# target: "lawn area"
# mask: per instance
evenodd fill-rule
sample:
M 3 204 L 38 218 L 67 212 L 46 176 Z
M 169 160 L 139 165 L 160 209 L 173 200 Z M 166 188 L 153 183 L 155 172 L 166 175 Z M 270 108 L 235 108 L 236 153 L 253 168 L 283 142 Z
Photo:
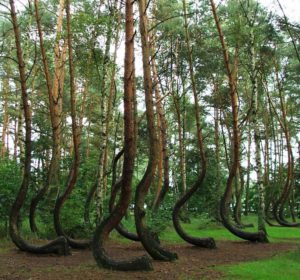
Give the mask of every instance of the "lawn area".
M 232 265 L 219 267 L 218 270 L 225 272 L 226 276 L 224 279 L 235 279 L 256 280 L 260 279 L 285 280 L 293 280 L 300 279 L 300 250 L 292 252 L 278 255 L 268 259 L 248 262 Z
M 206 220 L 192 219 L 190 224 L 183 224 L 183 228 L 191 235 L 193 236 L 208 237 L 208 236 L 212 237 L 216 240 L 229 240 L 236 241 L 241 240 L 232 234 L 220 224 L 210 223 Z M 274 227 L 267 226 L 268 235 L 270 242 L 295 242 L 300 244 L 300 228 Z M 169 226 L 166 230 L 161 233 L 161 239 L 167 242 L 178 243 L 182 242 L 181 238 L 176 233 L 172 226 Z M 245 218 L 244 222 L 247 224 L 251 223 L 255 226 L 256 224 L 256 217 L 252 216 Z M 255 227 L 245 228 L 246 231 L 254 231 L 258 229 Z

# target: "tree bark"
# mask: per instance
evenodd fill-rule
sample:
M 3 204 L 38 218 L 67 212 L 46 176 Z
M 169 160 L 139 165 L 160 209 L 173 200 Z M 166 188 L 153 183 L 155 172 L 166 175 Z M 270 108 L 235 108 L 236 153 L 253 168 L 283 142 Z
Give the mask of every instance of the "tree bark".
M 21 86 L 22 102 L 24 112 L 25 124 L 25 156 L 23 178 L 22 182 L 15 201 L 12 207 L 10 215 L 9 228 L 10 235 L 14 243 L 20 250 L 30 252 L 30 253 L 45 254 L 53 253 L 66 255 L 70 253 L 68 244 L 64 237 L 60 237 L 53 241 L 43 246 L 37 246 L 29 244 L 20 236 L 18 228 L 18 223 L 20 216 L 20 211 L 23 205 L 29 188 L 31 173 L 31 151 L 32 147 L 31 140 L 31 128 L 32 118 L 26 83 L 25 64 L 23 58 L 21 43 L 21 36 L 15 8 L 14 0 L 10 0 L 10 10 L 14 33 L 17 53 L 18 66 Z
M 76 109 L 76 95 L 75 76 L 75 72 L 73 60 L 72 38 L 71 23 L 70 4 L 70 0 L 66 0 L 67 29 L 67 40 L 69 60 L 70 91 L 71 114 L 72 124 L 72 136 L 74 153 L 72 165 L 68 176 L 67 185 L 65 190 L 63 194 L 58 197 L 55 204 L 54 213 L 54 222 L 56 233 L 65 237 L 72 248 L 80 249 L 84 249 L 90 247 L 91 240 L 76 240 L 69 237 L 64 231 L 61 224 L 60 217 L 60 213 L 64 203 L 67 200 L 74 188 L 76 183 L 79 171 L 80 159 L 80 152 L 79 150 L 81 138 L 81 127 L 77 124 Z
M 258 200 L 258 206 L 257 210 L 258 218 L 258 230 L 263 231 L 267 234 L 266 230 L 265 221 L 265 188 L 263 182 L 262 170 L 261 151 L 260 138 L 259 115 L 258 117 L 259 104 L 257 82 L 257 78 L 256 55 L 255 48 L 254 25 L 254 19 L 252 19 L 250 26 L 250 50 L 251 68 L 250 77 L 252 85 L 252 97 L 253 95 L 252 104 L 252 121 L 254 128 L 255 155 L 255 169 L 257 176 Z
M 226 70 L 227 75 L 229 84 L 231 103 L 232 114 L 233 136 L 233 157 L 231 163 L 230 172 L 227 180 L 225 192 L 221 200 L 220 211 L 221 216 L 223 225 L 232 233 L 240 238 L 248 240 L 254 242 L 268 242 L 267 236 L 264 231 L 252 232 L 246 232 L 238 229 L 233 226 L 230 221 L 229 217 L 229 213 L 230 203 L 232 195 L 232 186 L 233 180 L 236 175 L 239 162 L 239 145 L 240 147 L 239 138 L 238 113 L 238 100 L 237 91 L 230 67 L 229 55 L 228 51 L 217 13 L 216 7 L 214 1 L 210 0 L 213 15 L 218 32 L 219 37 L 222 48 Z
M 93 254 L 98 266 L 110 269 L 127 271 L 140 270 L 151 270 L 152 266 L 150 260 L 147 256 L 140 257 L 129 261 L 117 261 L 108 256 L 104 248 L 105 243 L 107 240 L 111 231 L 118 225 L 124 216 L 131 200 L 131 188 L 133 176 L 134 164 L 136 154 L 135 119 L 135 114 L 134 105 L 135 101 L 134 58 L 134 33 L 133 2 L 130 0 L 126 0 L 126 26 L 125 49 L 125 57 L 124 90 L 124 156 L 122 178 L 122 188 L 120 198 L 110 215 L 97 226 L 93 240 Z
M 3 114 L 2 133 L 2 138 L 1 157 L 3 157 L 9 153 L 8 146 L 6 143 L 6 140 L 8 136 L 9 132 L 9 123 L 8 102 L 8 97 L 10 93 L 10 89 L 9 82 L 10 71 L 9 66 L 6 66 L 4 70 L 5 70 L 6 74 L 5 73 L 6 77 L 3 80 Z
M 58 187 L 59 181 L 59 175 L 61 152 L 61 142 L 62 112 L 62 99 L 64 84 L 64 67 L 66 56 L 66 49 L 67 45 L 65 41 L 62 51 L 61 51 L 59 46 L 61 37 L 63 20 L 63 15 L 65 3 L 65 0 L 60 0 L 59 5 L 59 10 L 57 22 L 56 36 L 54 50 L 54 67 L 53 84 L 52 84 L 48 60 L 45 49 L 40 17 L 38 0 L 34 0 L 35 11 L 35 15 L 39 37 L 44 72 L 48 94 L 49 102 L 49 107 L 52 130 L 52 153 L 46 182 L 43 187 L 39 190 L 37 195 L 32 199 L 30 207 L 30 214 L 29 219 L 32 232 L 37 232 L 37 227 L 35 221 L 35 215 L 38 204 L 44 197 L 51 186 Z
M 135 222 L 138 235 L 144 247 L 151 257 L 157 260 L 163 260 L 167 261 L 176 259 L 177 255 L 162 248 L 159 244 L 157 235 L 148 229 L 145 223 L 146 215 L 144 207 L 145 199 L 154 178 L 158 161 L 158 141 L 154 118 L 153 101 L 152 95 L 153 91 L 150 64 L 150 54 L 147 18 L 145 0 L 139 0 L 139 13 L 140 25 L 139 23 L 142 45 L 143 68 L 144 78 L 144 86 L 146 110 L 147 125 L 149 144 L 149 156 L 147 168 L 142 179 L 137 186 L 135 198 Z
M 201 170 L 199 175 L 196 181 L 193 185 L 176 203 L 174 207 L 172 215 L 173 221 L 174 226 L 176 231 L 182 239 L 191 244 L 202 247 L 209 248 L 216 248 L 215 242 L 213 238 L 203 238 L 195 237 L 191 236 L 185 232 L 180 223 L 179 213 L 181 208 L 183 207 L 196 191 L 200 189 L 203 184 L 206 174 L 207 167 L 207 163 L 205 154 L 204 147 L 200 116 L 200 109 L 196 84 L 193 66 L 193 62 L 192 51 L 190 44 L 190 37 L 188 29 L 186 2 L 187 1 L 183 0 L 184 17 L 185 37 L 188 53 L 189 72 L 191 81 L 194 100 L 194 107 L 195 113 L 197 138 L 198 142 L 198 146 L 200 158 Z
M 158 74 L 155 56 L 156 42 L 155 34 L 152 34 L 151 39 L 151 51 L 152 63 L 151 63 L 154 82 L 156 106 L 156 110 L 158 114 L 157 116 L 157 120 L 159 136 L 159 147 L 160 151 L 159 155 L 158 174 L 159 174 L 158 179 L 157 185 L 156 196 L 154 201 L 153 206 L 154 211 L 157 211 L 169 189 L 170 180 L 169 179 L 169 158 L 167 146 L 168 145 L 167 140 L 167 121 L 165 117 L 165 114 L 161 98 L 162 99 L 159 87 L 159 83 Z
M 279 224 L 283 226 L 290 227 L 300 226 L 300 223 L 289 222 L 285 219 L 284 214 L 284 210 L 285 204 L 289 198 L 290 194 L 292 190 L 292 185 L 294 169 L 293 155 L 291 143 L 291 138 L 287 120 L 287 110 L 283 94 L 283 88 L 279 76 L 279 71 L 277 62 L 275 60 L 275 77 L 279 94 L 281 111 L 282 115 L 282 119 L 278 116 L 278 120 L 282 129 L 283 130 L 286 142 L 288 160 L 287 165 L 287 174 L 284 186 L 281 194 L 279 198 L 275 203 L 273 208 L 273 212 L 276 219 Z M 275 113 L 275 107 L 274 110 Z

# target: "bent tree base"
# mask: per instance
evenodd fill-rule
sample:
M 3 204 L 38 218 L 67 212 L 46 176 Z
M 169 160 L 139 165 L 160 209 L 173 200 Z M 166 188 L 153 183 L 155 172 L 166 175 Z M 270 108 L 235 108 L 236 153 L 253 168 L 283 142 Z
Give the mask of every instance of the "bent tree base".
M 91 240 L 76 240 L 72 238 L 69 237 L 64 231 L 62 227 L 60 219 L 60 215 L 61 209 L 64 203 L 64 197 L 59 197 L 56 202 L 55 204 L 54 213 L 54 224 L 56 233 L 60 236 L 64 236 L 70 246 L 75 249 L 86 249 L 91 247 Z
M 27 93 L 25 66 L 21 44 L 21 36 L 19 26 L 17 19 L 15 4 L 13 0 L 9 0 L 10 5 L 11 21 L 13 25 L 18 64 L 21 87 L 22 102 L 25 122 L 25 155 L 23 177 L 21 185 L 10 213 L 9 224 L 9 231 L 11 238 L 14 243 L 20 250 L 32 253 L 41 254 L 47 254 L 52 253 L 66 255 L 70 253 L 68 245 L 65 238 L 61 237 L 43 246 L 36 246 L 28 244 L 20 235 L 18 227 L 18 222 L 20 211 L 24 205 L 31 179 L 31 160 L 32 156 L 31 127 L 32 123 L 31 118 L 32 116 L 30 107 L 29 96 Z
M 167 261 L 173 261 L 177 259 L 178 259 L 178 255 L 175 253 L 167 250 L 161 247 L 159 239 L 156 233 L 152 232 L 145 224 L 146 214 L 143 207 L 140 207 L 139 202 L 135 207 L 135 221 L 138 234 L 143 245 L 146 250 L 151 256 L 154 260 Z M 144 199 L 143 199 L 139 201 L 144 201 Z
M 246 232 L 233 226 L 231 222 L 230 221 L 229 209 L 230 203 L 225 201 L 227 200 L 223 197 L 221 201 L 220 208 L 220 214 L 224 227 L 228 229 L 231 233 L 240 238 L 253 242 L 268 243 L 269 241 L 265 232 L 264 231 L 252 232 Z
M 95 232 L 92 245 L 93 250 L 93 254 L 98 266 L 116 270 L 132 271 L 141 270 L 152 270 L 151 258 L 144 256 L 124 261 L 117 261 L 108 256 L 104 248 L 105 243 L 108 239 L 110 233 L 120 222 L 124 216 L 127 210 L 131 200 L 131 190 L 136 152 L 135 121 L 135 113 L 134 106 L 136 98 L 135 91 L 134 66 L 134 29 L 133 6 L 134 1 L 130 0 L 126 0 L 125 5 L 126 25 L 125 48 L 124 83 L 124 157 L 122 173 L 122 184 L 121 193 L 118 202 L 111 212 L 109 216 L 100 223 Z
M 172 214 L 173 224 L 176 231 L 181 238 L 187 242 L 193 245 L 205 248 L 213 249 L 216 248 L 216 244 L 213 238 L 207 237 L 209 238 L 203 238 L 193 237 L 187 234 L 182 227 L 180 221 L 180 211 L 182 208 L 191 197 L 198 189 L 198 187 L 202 181 L 203 181 L 201 177 L 199 179 L 190 190 L 185 193 L 177 202 L 174 207 Z M 200 180 L 201 182 L 197 182 Z
M 102 267 L 108 269 L 126 271 L 138 271 L 142 270 L 149 271 L 153 270 L 152 266 L 151 261 L 148 256 L 145 255 L 140 257 L 137 257 L 128 261 L 129 260 L 119 261 L 115 260 L 108 256 L 104 248 L 104 244 L 103 240 L 106 239 L 101 236 L 106 233 L 107 228 L 110 227 L 110 219 L 108 218 L 103 221 L 100 226 L 96 229 L 93 240 L 92 245 L 93 251 L 93 255 L 99 267 Z
M 111 195 L 109 203 L 109 211 L 111 212 L 113 211 L 116 198 L 117 194 L 120 190 L 122 186 L 122 178 L 115 183 L 114 181 L 116 180 L 113 180 L 113 185 L 111 193 Z M 120 223 L 116 228 L 115 228 L 120 235 L 130 240 L 135 241 L 140 241 L 140 240 L 137 234 L 130 232 Z

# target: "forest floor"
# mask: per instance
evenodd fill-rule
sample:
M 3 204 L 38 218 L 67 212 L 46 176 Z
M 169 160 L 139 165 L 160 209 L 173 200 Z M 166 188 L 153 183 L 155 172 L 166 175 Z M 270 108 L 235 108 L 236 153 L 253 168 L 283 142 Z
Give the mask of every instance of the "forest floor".
M 178 254 L 179 259 L 174 262 L 165 262 L 153 261 L 153 266 L 154 270 L 149 272 L 117 272 L 98 268 L 92 255 L 92 252 L 88 250 L 82 251 L 73 250 L 72 255 L 64 257 L 51 256 L 47 255 L 39 256 L 22 252 L 9 243 L 0 247 L 0 280 L 35 280 L 39 279 L 48 280 L 64 279 L 69 280 L 115 279 L 119 280 L 128 279 L 169 279 L 188 280 L 197 279 L 224 279 L 226 270 L 215 269 L 216 267 L 269 258 L 287 251 L 295 250 L 300 244 L 290 242 L 286 242 L 263 244 L 255 244 L 243 241 L 217 241 L 217 249 L 212 250 L 194 247 L 188 244 L 175 244 L 165 246 Z M 119 259 L 143 255 L 144 251 L 139 243 L 121 244 L 123 243 L 109 242 L 107 248 L 107 252 L 112 256 Z

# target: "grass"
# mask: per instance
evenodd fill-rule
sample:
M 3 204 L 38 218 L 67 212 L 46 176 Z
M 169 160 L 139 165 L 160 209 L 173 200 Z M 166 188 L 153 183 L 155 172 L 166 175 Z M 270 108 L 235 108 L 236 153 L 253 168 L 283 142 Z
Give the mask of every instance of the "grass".
M 223 266 L 218 268 L 218 270 L 222 270 L 226 275 L 224 279 L 231 280 L 235 279 L 252 280 L 266 279 L 279 280 L 291 280 L 300 279 L 300 248 L 298 251 L 282 254 L 268 259 L 257 261 L 249 262 L 227 266 Z
M 192 222 L 189 224 L 182 224 L 183 228 L 192 236 L 207 237 L 212 237 L 216 240 L 227 240 L 236 241 L 241 240 L 232 234 L 226 229 L 222 225 L 212 224 L 204 220 L 192 219 Z M 271 227 L 267 226 L 268 235 L 270 242 L 291 242 L 300 243 L 300 228 Z M 182 241 L 173 228 L 174 227 L 169 226 L 161 235 L 161 239 L 167 242 L 174 243 L 181 243 Z M 255 217 L 250 216 L 243 222 L 248 223 L 256 224 Z M 254 231 L 258 228 L 254 227 L 252 228 L 246 228 L 245 231 Z
M 187 224 L 182 223 L 182 226 L 186 232 L 193 236 L 206 237 L 212 237 L 218 241 L 228 240 L 232 241 L 236 241 L 241 240 L 235 236 L 226 229 L 220 224 L 211 223 L 208 219 L 191 218 L 191 223 Z M 300 228 L 271 227 L 267 225 L 267 229 L 268 235 L 270 242 L 289 242 L 300 243 Z M 161 241 L 168 243 L 174 244 L 178 243 L 179 244 L 184 242 L 179 236 L 174 229 L 171 221 L 167 223 L 165 230 L 160 233 L 160 237 Z M 124 226 L 131 232 L 135 232 L 135 228 L 132 220 L 128 219 L 123 222 Z M 257 225 L 256 216 L 249 216 L 244 218 L 243 222 L 246 224 L 252 223 L 253 225 Z M 112 234 L 112 238 L 122 243 L 126 243 L 131 242 L 126 239 L 120 236 L 115 232 Z M 246 228 L 245 231 L 255 231 L 257 230 L 256 226 L 251 228 Z

